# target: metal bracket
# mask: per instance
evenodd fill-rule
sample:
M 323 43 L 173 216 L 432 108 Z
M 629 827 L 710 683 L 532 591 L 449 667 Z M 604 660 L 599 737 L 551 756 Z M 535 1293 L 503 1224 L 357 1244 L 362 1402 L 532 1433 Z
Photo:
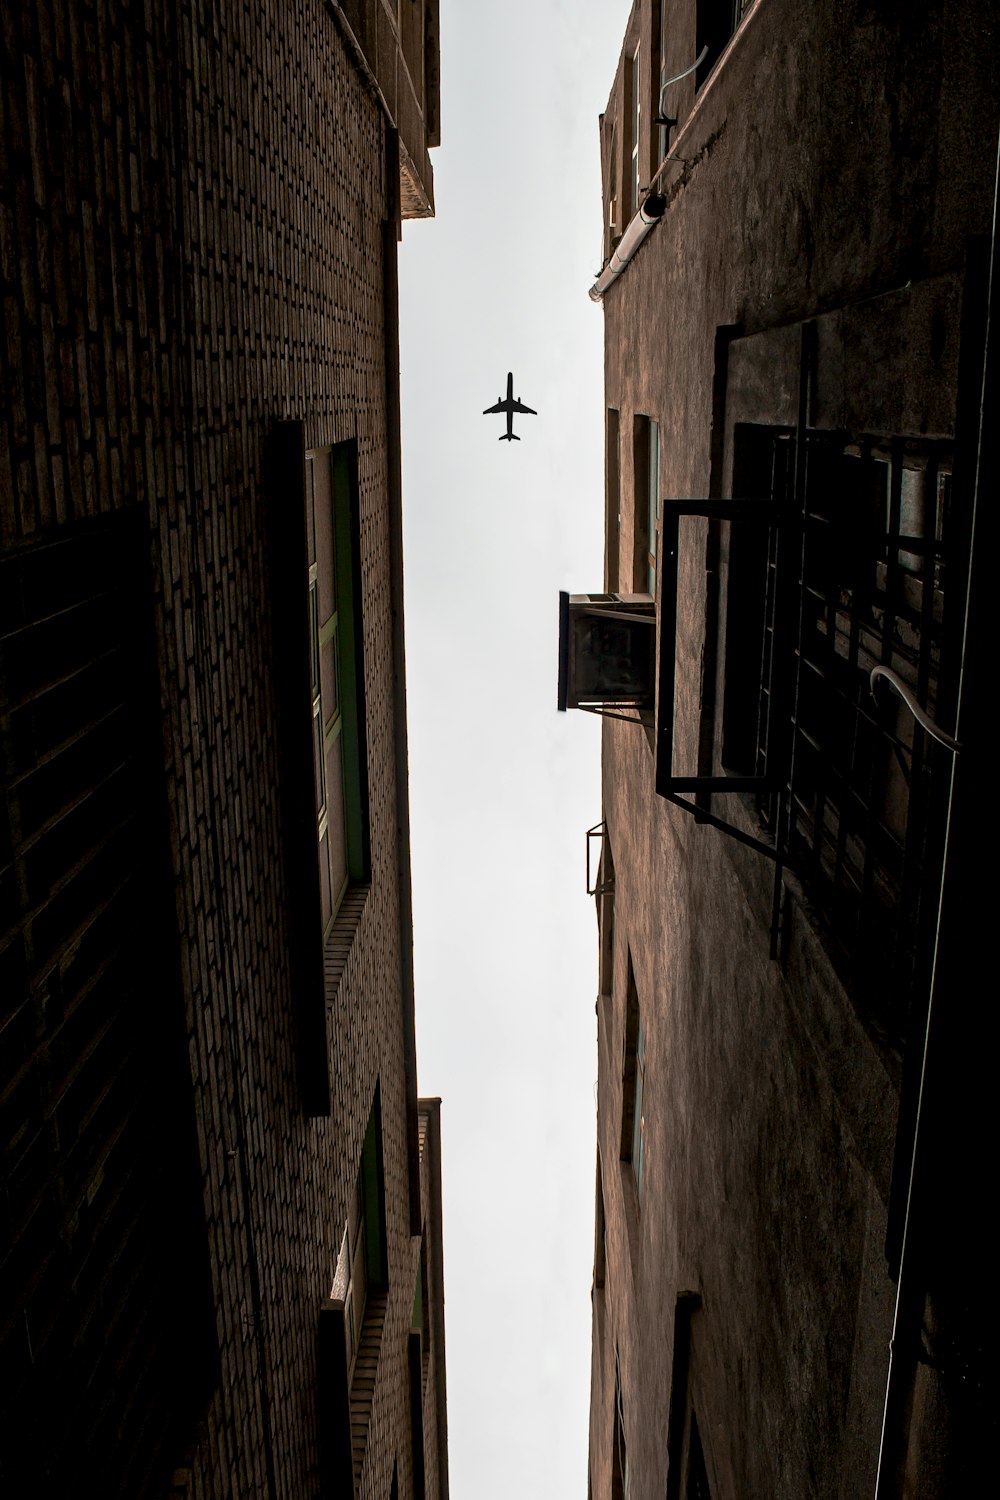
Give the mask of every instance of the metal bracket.
M 603 882 L 598 881 L 591 885 L 591 840 L 597 838 L 602 839 L 602 855 L 603 853 L 603 841 L 606 825 L 605 820 L 600 822 L 586 831 L 586 889 L 588 895 L 600 895 L 607 891 L 614 891 L 614 880 Z M 600 858 L 598 864 L 598 873 L 600 870 Z

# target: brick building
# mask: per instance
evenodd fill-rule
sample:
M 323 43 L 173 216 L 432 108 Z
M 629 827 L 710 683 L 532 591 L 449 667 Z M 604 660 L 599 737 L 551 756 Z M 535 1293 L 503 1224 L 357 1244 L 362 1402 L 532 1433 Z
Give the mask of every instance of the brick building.
M 981 1002 L 991 979 L 989 894 L 995 862 L 980 846 L 988 773 L 985 720 L 996 632 L 985 576 L 995 512 L 996 358 L 993 221 L 998 137 L 996 9 L 987 3 L 882 5 L 831 0 L 635 0 L 601 130 L 606 262 L 591 295 L 604 303 L 607 428 L 605 577 L 596 594 L 562 598 L 560 703 L 603 713 L 603 827 L 596 887 L 600 935 L 597 1214 L 589 1490 L 594 1497 L 822 1500 L 975 1494 L 991 1466 L 996 1399 L 983 1157 L 997 1133 L 990 1089 L 996 1024 Z
M 412 988 L 402 598 L 396 254 L 402 218 L 434 212 L 429 150 L 439 139 L 437 0 L 294 0 L 289 4 L 49 0 L 3 8 L 0 247 L 5 332 L 0 340 L 0 756 L 0 1102 L 4 1180 L 0 1236 L 1 1489 L 6 1497 L 447 1497 L 439 1105 L 417 1097 Z

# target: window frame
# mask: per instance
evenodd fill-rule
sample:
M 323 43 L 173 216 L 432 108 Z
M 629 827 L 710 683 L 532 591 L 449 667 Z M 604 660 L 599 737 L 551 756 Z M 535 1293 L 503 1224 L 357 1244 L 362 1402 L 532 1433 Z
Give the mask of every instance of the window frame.
M 624 1418 L 624 1406 L 619 1355 L 616 1347 L 615 1354 L 615 1377 L 614 1392 L 612 1474 L 612 1500 L 630 1500 L 630 1478 L 627 1441 Z
M 618 159 L 619 149 L 619 133 L 616 119 L 612 118 L 607 128 L 607 184 L 608 188 L 607 203 L 607 241 L 605 247 L 605 255 L 609 254 L 622 233 L 621 216 L 621 170 Z
M 628 62 L 627 74 L 626 107 L 630 157 L 629 170 L 629 221 L 633 218 L 639 209 L 640 169 L 640 142 L 642 123 L 641 98 L 641 40 L 637 40 Z
M 620 414 L 617 408 L 608 406 L 606 410 L 605 480 L 606 525 L 605 529 L 606 545 L 605 574 L 606 588 L 609 593 L 617 593 L 619 589 L 620 563 L 621 496 L 620 477 Z
M 658 588 L 657 552 L 662 508 L 660 474 L 660 433 L 658 421 L 645 413 L 635 413 L 633 417 L 633 556 L 632 579 L 633 591 L 656 599 Z
M 369 1117 L 331 1289 L 331 1299 L 343 1304 L 348 1377 L 351 1382 L 362 1341 L 366 1314 L 371 1298 L 385 1292 L 388 1287 L 385 1196 L 380 1101 L 378 1090 Z
M 645 1125 L 643 1109 L 643 1097 L 645 1062 L 645 1027 L 643 1017 L 639 1010 L 636 1040 L 635 1072 L 631 1158 L 636 1187 L 637 1197 L 640 1203 L 642 1199 L 643 1171 L 645 1152 Z
M 599 930 L 599 996 L 606 1000 L 612 1000 L 614 991 L 615 936 L 615 870 L 609 832 L 605 823 L 603 838 L 598 884 L 595 894 L 598 908 Z
M 659 422 L 652 418 L 648 418 L 648 464 L 647 487 L 648 524 L 647 574 L 648 593 L 655 599 L 657 595 L 658 580 L 657 567 L 657 552 L 661 513 L 660 440 Z
M 324 941 L 330 934 L 350 884 L 367 880 L 370 870 L 364 692 L 363 632 L 360 613 L 361 583 L 356 445 L 352 442 L 319 446 L 305 451 L 304 502 L 308 508 L 307 521 L 312 738 L 317 807 L 317 849 L 323 905 L 322 932 Z M 316 494 L 329 497 L 329 548 L 333 571 L 326 590 L 332 601 L 331 613 L 324 615 L 319 602 L 323 584 L 319 577 L 320 515 L 316 508 Z M 341 764 L 339 787 L 332 786 L 329 771 L 331 759 L 338 751 Z M 330 648 L 329 695 L 324 681 L 323 652 Z M 329 482 L 317 487 L 317 466 L 326 463 Z M 332 846 L 333 829 L 343 828 L 336 852 Z M 334 797 L 339 802 L 338 817 L 330 824 Z M 344 872 L 335 883 L 334 871 L 342 867 Z
M 310 535 L 311 508 L 307 503 L 307 455 L 304 424 L 300 419 L 275 422 L 266 451 L 265 491 L 267 499 L 269 595 L 272 656 L 271 672 L 278 759 L 277 789 L 284 856 L 284 900 L 291 996 L 296 1013 L 296 1040 L 300 1091 L 307 1117 L 328 1116 L 331 1106 L 327 1026 L 326 946 L 333 933 L 335 913 L 324 907 L 320 858 L 320 820 L 317 803 L 327 795 L 318 778 L 318 729 L 314 712 L 319 622 L 314 632 L 311 586 L 320 583 L 319 571 L 310 579 L 315 537 Z M 361 886 L 371 875 L 360 521 L 357 443 L 353 441 L 309 449 L 331 454 L 330 494 L 338 496 L 336 523 L 350 607 L 338 609 L 338 664 L 349 676 L 346 690 L 342 672 L 339 689 L 346 712 L 342 729 L 355 813 L 349 857 L 351 880 Z
M 595 1238 L 593 1284 L 595 1291 L 604 1292 L 607 1275 L 607 1226 L 603 1184 L 603 1172 L 600 1147 L 598 1147 L 596 1163 L 595 1222 Z
M 624 1023 L 622 1077 L 622 1107 L 620 1159 L 631 1167 L 632 1179 L 635 1185 L 637 1205 L 641 1206 L 646 1154 L 646 1125 L 643 1108 L 643 1095 L 646 1065 L 646 1034 L 630 953 L 628 963 L 628 979 Z
M 654 96 L 651 118 L 654 123 L 661 112 L 664 87 L 669 78 L 666 53 L 668 30 L 666 23 L 667 0 L 654 0 L 652 20 L 657 32 L 653 45 L 659 58 L 658 80 L 654 86 Z M 668 154 L 668 126 L 658 125 L 655 138 L 651 129 L 651 140 L 656 142 L 655 160 L 651 169 L 655 172 Z
M 704 61 L 697 69 L 695 77 L 695 90 L 697 95 L 708 79 L 753 0 L 696 0 L 696 56 L 704 46 L 708 46 L 708 53 Z
M 353 1493 L 354 1474 L 367 1446 L 375 1384 L 370 1371 L 381 1350 L 385 1321 L 389 1274 L 380 1083 L 376 1083 L 330 1291 L 320 1307 L 318 1388 L 323 1466 L 330 1493 Z M 359 1256 L 364 1278 L 363 1297 L 359 1297 L 354 1275 Z M 351 1233 L 351 1215 L 360 1200 L 361 1208 L 354 1238 Z M 359 1366 L 362 1350 L 366 1356 Z

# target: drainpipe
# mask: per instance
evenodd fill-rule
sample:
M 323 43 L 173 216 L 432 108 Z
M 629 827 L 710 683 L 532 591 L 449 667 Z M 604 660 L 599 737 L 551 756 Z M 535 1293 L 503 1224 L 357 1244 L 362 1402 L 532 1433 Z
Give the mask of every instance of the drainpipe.
M 666 196 L 661 194 L 650 194 L 631 221 L 608 262 L 598 279 L 591 288 L 589 294 L 592 300 L 600 303 L 606 290 L 624 270 L 647 236 L 663 216 L 666 206 Z

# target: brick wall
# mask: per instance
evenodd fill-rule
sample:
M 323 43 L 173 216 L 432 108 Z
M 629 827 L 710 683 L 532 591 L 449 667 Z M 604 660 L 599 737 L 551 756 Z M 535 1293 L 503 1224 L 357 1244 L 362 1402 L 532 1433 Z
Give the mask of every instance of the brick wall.
M 10 1378 L 1 1468 L 8 1494 L 85 1495 L 100 1487 L 144 1496 L 188 1430 L 213 1376 L 213 1340 L 175 943 L 170 928 L 158 727 L 148 692 L 155 679 L 145 551 L 135 518 L 126 514 L 0 561 L 4 624 L 0 637 L 4 810 L 0 960 L 3 971 L 2 1067 L 0 1072 L 5 1160 L 1 1358 Z
M 26 557 L 38 538 L 77 536 L 91 518 L 135 510 L 153 578 L 160 715 L 183 1013 L 212 1285 L 219 1376 L 186 1448 L 171 1456 L 179 1495 L 313 1495 L 320 1489 L 315 1376 L 318 1306 L 329 1291 L 376 1080 L 382 1091 L 390 1293 L 361 1494 L 387 1494 L 397 1454 L 401 1497 L 410 1495 L 406 1344 L 413 1294 L 399 900 L 388 508 L 390 477 L 382 224 L 395 202 L 396 143 L 378 103 L 325 7 L 307 0 L 291 5 L 54 3 L 6 9 L 3 26 L 5 93 L 0 239 L 6 338 L 0 354 L 7 395 L 0 421 L 1 534 L 8 554 Z M 307 1119 L 299 1092 L 289 971 L 263 475 L 271 424 L 284 417 L 303 421 L 307 446 L 357 440 L 372 853 L 371 889 L 327 1006 L 333 1107 L 329 1119 Z M 144 1184 L 126 1171 L 123 1190 L 142 1200 Z M 97 1460 L 83 1445 L 80 1472 Z
M 770 958 L 771 862 L 655 796 L 652 746 L 634 726 L 604 722 L 602 814 L 615 857 L 615 926 L 598 1005 L 598 1129 L 606 1229 L 606 1276 L 595 1290 L 590 1473 L 595 1496 L 613 1493 L 616 1393 L 620 1390 L 633 1493 L 678 1494 L 687 1488 L 696 1415 L 712 1496 L 854 1496 L 874 1491 L 895 1293 L 886 1254 L 900 1066 L 847 988 L 824 943 L 821 914 L 786 873 L 777 958 Z M 694 74 L 671 86 L 666 109 L 679 120 L 657 186 L 668 198 L 663 219 L 604 297 L 606 407 L 619 415 L 609 426 L 608 493 L 620 479 L 621 558 L 631 558 L 635 544 L 633 420 L 644 413 L 662 424 L 661 497 L 731 495 L 733 423 L 796 422 L 802 320 L 810 319 L 823 352 L 810 367 L 806 423 L 815 430 L 957 437 L 959 305 L 969 238 L 990 234 L 996 165 L 996 15 L 993 6 L 856 7 L 834 0 L 807 7 L 771 0 L 751 7 L 731 49 L 701 88 Z M 729 530 L 681 521 L 674 714 L 677 771 L 704 772 L 723 695 L 710 624 L 727 581 Z M 616 119 L 619 181 L 628 155 L 627 81 L 637 39 L 643 101 L 657 97 L 659 4 L 635 4 L 604 121 L 605 217 L 612 192 L 607 149 Z M 629 968 L 633 970 L 645 1031 L 643 1182 L 641 1204 L 622 1147 Z M 666 6 L 665 76 L 691 66 L 702 5 L 676 0 Z M 751 396 L 719 358 L 734 329 L 770 342 Z M 761 825 L 740 796 L 715 796 L 710 809 L 753 836 Z M 691 1347 L 676 1363 L 678 1310 L 688 1306 Z M 924 1433 L 937 1442 L 945 1424 L 929 1407 Z M 934 861 L 921 869 L 928 900 L 936 905 Z M 831 708 L 826 732 L 833 742 L 848 716 Z M 850 552 L 859 569 L 872 543 L 858 535 Z M 782 365 L 773 349 L 794 340 L 794 358 Z M 951 1244 L 976 1244 L 949 1226 Z
M 445 1331 L 441 1186 L 441 1100 L 436 1098 L 420 1100 L 421 1209 L 423 1232 L 422 1284 L 423 1324 L 421 1344 L 422 1368 L 422 1402 L 420 1416 L 423 1435 L 425 1494 L 428 1500 L 448 1500 L 449 1489 L 447 1451 Z

